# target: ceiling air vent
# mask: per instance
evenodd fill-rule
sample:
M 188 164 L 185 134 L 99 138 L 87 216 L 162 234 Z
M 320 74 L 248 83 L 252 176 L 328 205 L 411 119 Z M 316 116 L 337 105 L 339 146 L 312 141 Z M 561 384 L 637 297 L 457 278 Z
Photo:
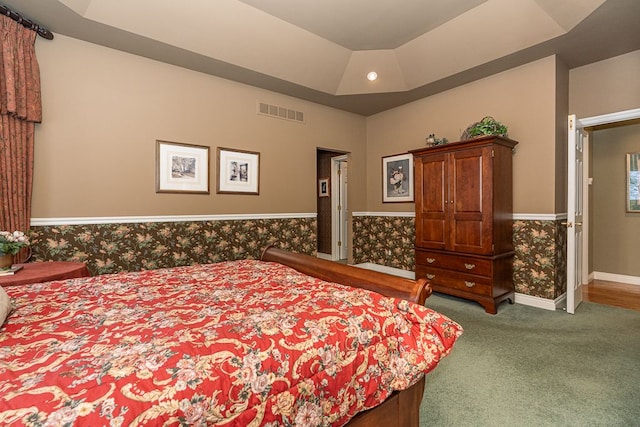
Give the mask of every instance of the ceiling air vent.
M 273 117 L 296 122 L 301 123 L 305 123 L 304 112 L 298 111 L 284 107 L 265 103 L 261 102 L 258 102 L 257 114 Z

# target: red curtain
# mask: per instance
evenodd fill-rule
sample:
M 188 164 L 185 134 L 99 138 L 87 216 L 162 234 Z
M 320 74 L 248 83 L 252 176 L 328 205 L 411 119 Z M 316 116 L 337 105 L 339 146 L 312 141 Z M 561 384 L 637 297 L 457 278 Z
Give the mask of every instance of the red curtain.
M 27 232 L 30 226 L 35 122 L 40 122 L 42 117 L 39 68 L 35 53 L 35 39 L 37 34 L 5 16 L 0 16 L 0 33 L 1 37 L 0 54 L 0 230 L 11 232 L 17 230 Z M 21 262 L 20 256 L 16 261 Z

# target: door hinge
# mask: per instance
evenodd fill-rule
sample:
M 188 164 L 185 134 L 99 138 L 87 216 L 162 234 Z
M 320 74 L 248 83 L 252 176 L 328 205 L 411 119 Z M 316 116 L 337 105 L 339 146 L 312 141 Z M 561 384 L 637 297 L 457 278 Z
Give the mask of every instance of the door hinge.
M 341 241 L 338 241 L 338 247 L 341 247 L 342 243 Z

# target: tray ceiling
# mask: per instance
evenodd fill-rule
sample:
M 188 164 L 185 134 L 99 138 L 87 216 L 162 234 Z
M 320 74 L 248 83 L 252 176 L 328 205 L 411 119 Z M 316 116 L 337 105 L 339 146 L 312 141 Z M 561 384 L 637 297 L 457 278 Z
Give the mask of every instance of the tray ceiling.
M 571 68 L 640 49 L 640 2 L 636 0 L 460 0 L 454 1 L 430 0 L 322 0 L 191 0 L 184 2 L 155 0 L 4 0 L 4 4 L 56 33 L 188 68 L 367 116 L 555 53 Z M 376 71 L 378 79 L 372 82 L 366 79 L 368 71 Z

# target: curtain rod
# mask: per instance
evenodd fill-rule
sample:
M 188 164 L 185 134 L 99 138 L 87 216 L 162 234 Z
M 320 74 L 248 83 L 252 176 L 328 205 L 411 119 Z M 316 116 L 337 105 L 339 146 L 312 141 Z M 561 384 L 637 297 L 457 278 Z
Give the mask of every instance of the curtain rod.
M 28 19 L 23 17 L 18 13 L 11 10 L 7 7 L 3 5 L 0 5 L 0 14 L 5 15 L 10 18 L 22 25 L 26 28 L 34 31 L 40 36 L 48 40 L 52 40 L 54 37 L 50 31 Z

